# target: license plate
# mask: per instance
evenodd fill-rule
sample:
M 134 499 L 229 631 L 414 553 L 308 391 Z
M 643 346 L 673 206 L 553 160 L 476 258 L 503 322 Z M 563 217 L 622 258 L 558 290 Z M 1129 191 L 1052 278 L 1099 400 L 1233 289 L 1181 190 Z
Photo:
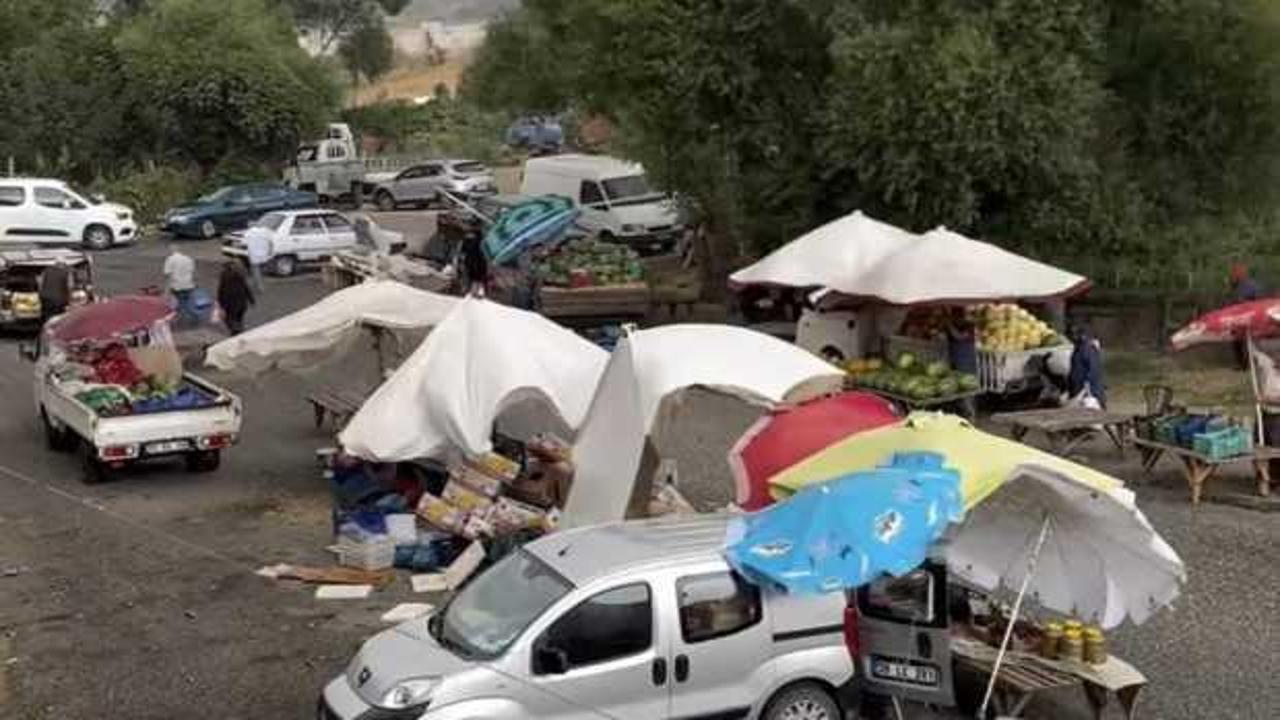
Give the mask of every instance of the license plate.
M 184 440 L 178 440 L 176 441 L 170 441 L 150 443 L 145 446 L 145 453 L 153 455 L 174 453 L 188 450 L 190 446 L 189 442 Z
M 930 687 L 939 686 L 940 678 L 937 667 L 912 662 L 873 657 L 871 665 L 873 678 L 888 681 Z

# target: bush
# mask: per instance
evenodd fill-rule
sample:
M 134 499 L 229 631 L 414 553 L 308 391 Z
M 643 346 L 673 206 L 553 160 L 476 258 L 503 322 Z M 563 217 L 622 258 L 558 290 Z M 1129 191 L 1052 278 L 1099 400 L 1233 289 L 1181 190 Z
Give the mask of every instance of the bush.
M 132 208 L 139 223 L 144 225 L 158 223 L 165 211 L 191 199 L 200 192 L 202 185 L 198 172 L 193 168 L 154 165 L 146 168 L 132 170 L 111 178 L 99 178 L 92 183 L 90 190 L 104 195 L 108 200 L 126 205 Z

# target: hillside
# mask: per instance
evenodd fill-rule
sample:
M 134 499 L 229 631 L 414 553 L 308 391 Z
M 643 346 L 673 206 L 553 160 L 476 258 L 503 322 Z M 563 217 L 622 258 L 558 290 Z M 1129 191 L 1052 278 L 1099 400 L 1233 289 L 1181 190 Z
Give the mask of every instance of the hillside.
M 471 22 L 489 19 L 504 11 L 519 6 L 519 0 L 415 0 L 392 21 L 396 25 L 409 25 L 414 26 L 426 20 L 442 20 L 448 22 Z

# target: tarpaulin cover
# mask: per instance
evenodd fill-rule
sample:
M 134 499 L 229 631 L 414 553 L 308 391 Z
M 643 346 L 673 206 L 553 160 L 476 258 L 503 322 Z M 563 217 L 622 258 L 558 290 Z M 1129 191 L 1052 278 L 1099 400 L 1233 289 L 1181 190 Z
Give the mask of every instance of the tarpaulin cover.
M 835 384 L 839 371 L 833 366 L 802 349 L 762 333 L 725 325 L 680 324 L 633 332 L 621 339 L 609 360 L 574 447 L 575 477 L 564 516 L 568 525 L 577 526 L 623 519 L 634 487 L 644 445 L 655 426 L 663 400 L 694 386 L 708 387 L 767 405 L 785 400 L 791 392 L 811 381 L 829 379 Z
M 817 228 L 778 249 L 759 261 L 732 274 L 729 281 L 735 286 L 759 284 L 798 287 L 827 287 L 845 292 L 876 262 L 887 255 L 907 247 L 919 237 L 914 234 L 887 223 L 880 222 L 857 211 Z
M 225 371 L 236 370 L 254 374 L 277 368 L 294 369 L 310 367 L 339 348 L 360 338 L 363 328 L 381 328 L 393 330 L 429 329 L 439 324 L 459 304 L 457 298 L 417 289 L 394 281 L 380 280 L 366 282 L 334 293 L 306 308 L 213 345 L 207 352 L 206 363 Z
M 358 411 L 339 438 L 345 450 L 370 460 L 396 461 L 435 456 L 455 449 L 474 456 L 490 451 L 493 425 L 504 410 L 527 400 L 540 401 L 547 414 L 547 428 L 556 420 L 574 429 L 582 422 L 609 356 L 603 350 L 542 316 L 475 298 L 460 299 L 456 308 Z
M 51 321 L 49 331 L 51 339 L 59 343 L 99 342 L 149 329 L 154 325 L 170 318 L 174 312 L 166 299 L 153 296 L 119 296 L 101 302 L 80 306 Z

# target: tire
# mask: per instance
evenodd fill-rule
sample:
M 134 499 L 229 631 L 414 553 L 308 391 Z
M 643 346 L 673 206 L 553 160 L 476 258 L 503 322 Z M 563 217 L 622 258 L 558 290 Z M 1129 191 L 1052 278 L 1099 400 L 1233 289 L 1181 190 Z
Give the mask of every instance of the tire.
M 375 203 L 378 209 L 383 212 L 393 212 L 396 208 L 396 202 L 391 193 L 385 190 L 379 190 L 375 197 Z
M 82 471 L 82 481 L 87 485 L 97 485 L 111 480 L 114 474 L 113 470 L 97 458 L 96 448 L 90 443 L 86 441 L 81 441 L 79 449 Z
M 611 231 L 601 231 L 599 234 L 599 240 L 603 243 L 615 244 L 618 242 L 616 237 Z
M 186 467 L 189 472 L 200 473 L 207 473 L 215 471 L 219 468 L 221 455 L 219 450 L 208 450 L 188 454 L 184 456 Z
M 209 240 L 216 238 L 218 234 L 217 225 L 210 219 L 206 219 L 199 225 L 199 233 L 202 239 Z
M 113 235 L 111 230 L 107 226 L 99 224 L 94 224 L 85 228 L 82 240 L 84 248 L 91 250 L 104 250 L 110 248 L 113 243 Z
M 57 452 L 66 452 L 74 448 L 73 442 L 74 436 L 65 428 L 58 429 L 49 419 L 46 412 L 42 409 L 40 413 L 47 447 L 50 450 Z
M 823 348 L 819 353 L 822 358 L 834 364 L 838 364 L 842 362 L 846 359 L 844 352 L 837 347 L 829 345 Z
M 800 682 L 784 688 L 772 697 L 761 716 L 761 720 L 841 720 L 843 715 L 838 704 L 828 691 L 816 683 L 810 682 Z
M 274 258 L 271 262 L 271 268 L 272 274 L 281 277 L 288 277 L 293 275 L 297 269 L 297 259 L 290 255 L 282 255 Z

